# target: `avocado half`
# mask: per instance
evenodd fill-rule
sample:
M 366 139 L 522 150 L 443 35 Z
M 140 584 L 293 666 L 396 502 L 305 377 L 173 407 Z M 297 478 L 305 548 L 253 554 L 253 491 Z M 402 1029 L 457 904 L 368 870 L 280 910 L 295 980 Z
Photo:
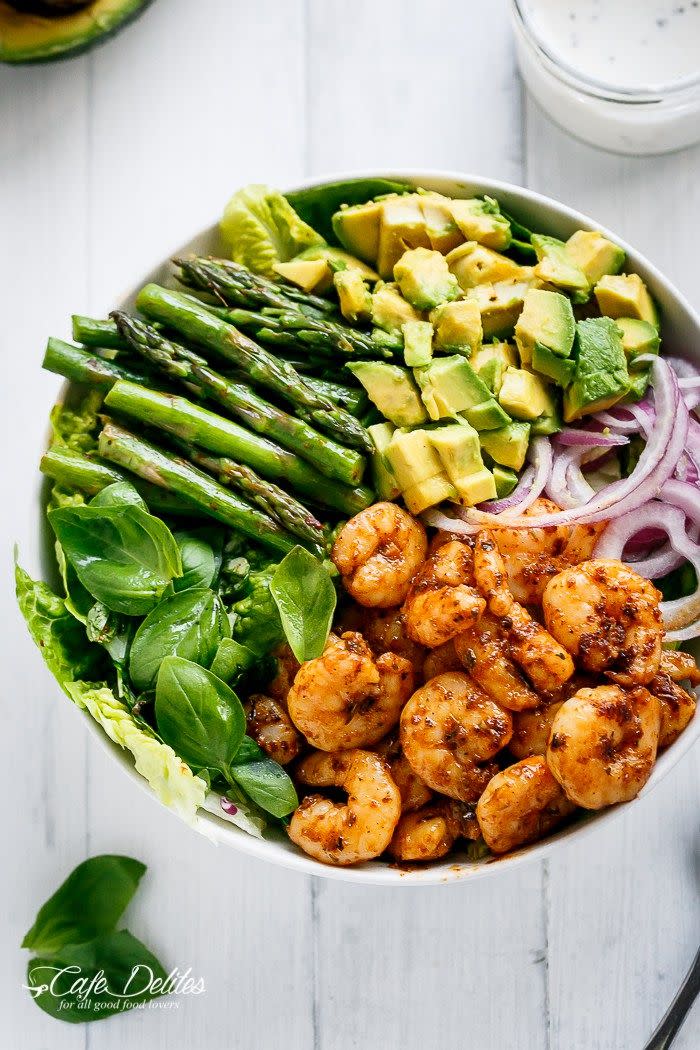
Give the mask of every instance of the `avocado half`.
M 104 41 L 143 11 L 153 0 L 50 0 L 15 0 L 11 3 L 0 0 L 0 62 L 16 64 L 38 63 L 67 58 L 86 51 Z

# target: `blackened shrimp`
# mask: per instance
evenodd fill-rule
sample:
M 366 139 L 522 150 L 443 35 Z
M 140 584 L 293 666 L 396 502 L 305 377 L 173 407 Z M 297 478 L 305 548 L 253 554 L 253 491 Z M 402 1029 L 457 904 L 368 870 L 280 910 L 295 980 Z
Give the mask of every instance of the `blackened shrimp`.
M 411 812 L 401 815 L 387 852 L 396 859 L 403 862 L 426 862 L 439 859 L 449 853 L 458 838 L 478 839 L 481 835 L 474 813 L 473 807 L 447 799 L 443 799 Z
M 435 648 L 448 641 L 477 621 L 487 604 L 474 587 L 473 554 L 470 545 L 457 541 L 450 541 L 440 547 L 425 563 L 414 578 L 403 607 L 407 633 L 412 640 L 428 648 Z
M 341 528 L 332 549 L 332 558 L 342 577 L 345 589 L 362 606 L 388 608 L 400 605 L 406 596 L 412 579 L 427 556 L 427 537 L 423 525 L 394 503 L 384 502 L 374 505 L 358 513 Z
M 476 814 L 485 842 L 494 853 L 505 853 L 516 847 L 540 839 L 575 809 L 550 771 L 543 756 L 534 756 L 525 759 L 497 773 L 486 787 L 477 804 Z

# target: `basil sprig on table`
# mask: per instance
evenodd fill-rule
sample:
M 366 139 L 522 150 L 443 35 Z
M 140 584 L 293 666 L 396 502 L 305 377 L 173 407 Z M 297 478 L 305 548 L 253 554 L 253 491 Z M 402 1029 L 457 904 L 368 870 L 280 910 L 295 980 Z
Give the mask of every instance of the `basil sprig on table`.
M 40 909 L 34 923 L 23 939 L 22 946 L 37 954 L 28 962 L 27 985 L 37 1005 L 51 1016 L 73 1023 L 97 1020 L 125 1011 L 159 996 L 166 990 L 167 975 L 162 965 L 149 949 L 126 929 L 116 930 L 116 926 L 137 888 L 146 868 L 141 862 L 125 856 L 101 855 L 89 859 L 79 865 Z
M 324 565 L 302 547 L 296 546 L 280 563 L 270 583 L 270 591 L 277 606 L 286 638 L 297 660 L 302 662 L 321 656 L 329 634 L 337 599 L 336 592 L 329 574 Z

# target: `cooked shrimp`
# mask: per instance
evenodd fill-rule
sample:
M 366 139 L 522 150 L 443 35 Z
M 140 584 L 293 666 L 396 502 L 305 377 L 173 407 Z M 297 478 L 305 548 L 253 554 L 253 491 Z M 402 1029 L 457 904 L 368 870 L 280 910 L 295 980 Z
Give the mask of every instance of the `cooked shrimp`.
M 402 749 L 413 770 L 430 787 L 452 798 L 466 802 L 475 802 L 496 768 L 490 760 L 509 742 L 512 731 L 511 715 L 493 701 L 464 673 L 452 672 L 437 676 L 413 694 L 401 713 L 400 736 Z
M 497 617 L 499 626 L 508 640 L 510 657 L 520 666 L 538 691 L 551 691 L 557 689 L 574 674 L 574 664 L 570 655 L 555 637 L 533 618 L 527 610 L 514 599 L 508 588 L 507 576 L 503 561 L 491 533 L 484 530 L 477 535 L 474 553 L 474 569 L 477 586 L 488 602 L 490 611 Z
M 522 759 L 534 756 L 542 756 L 546 755 L 552 723 L 557 712 L 564 700 L 558 700 L 531 710 L 524 710 L 513 713 L 513 733 L 509 746 L 509 750 L 515 759 Z
M 649 778 L 656 757 L 660 726 L 660 702 L 643 686 L 627 691 L 616 685 L 605 685 L 594 688 L 583 688 L 563 703 L 553 720 L 547 755 L 547 764 L 570 800 L 587 809 L 597 809 L 634 798 Z
M 363 625 L 361 633 L 375 654 L 393 652 L 409 660 L 417 674 L 421 674 L 425 657 L 425 649 L 407 636 L 405 618 L 402 609 L 400 607 L 389 609 L 364 609 Z
M 518 846 L 538 840 L 575 809 L 548 768 L 545 760 L 541 755 L 525 759 L 499 772 L 490 780 L 477 804 L 476 814 L 485 842 L 494 853 L 505 853 Z
M 463 542 L 451 541 L 440 547 L 425 563 L 414 578 L 404 604 L 404 611 L 407 633 L 416 642 L 429 648 L 435 648 L 449 640 L 477 621 L 487 604 L 474 588 L 473 557 L 471 547 Z
M 543 596 L 545 622 L 550 632 L 572 654 L 583 669 L 604 674 L 615 682 L 627 686 L 647 684 L 659 670 L 663 629 L 660 608 L 661 595 L 650 582 L 619 561 L 607 560 L 593 560 L 563 571 L 548 583 Z
M 498 622 L 490 614 L 484 613 L 478 624 L 454 638 L 454 648 L 464 667 L 472 677 L 490 697 L 502 706 L 512 711 L 519 711 L 538 707 L 541 702 L 539 696 L 525 681 L 510 657 L 510 647 L 499 628 Z
M 423 525 L 394 503 L 382 502 L 373 505 L 354 516 L 340 530 L 332 549 L 332 558 L 342 577 L 345 589 L 362 606 L 388 608 L 400 605 L 406 596 L 412 579 L 427 556 L 427 537 Z
M 273 651 L 276 663 L 276 671 L 275 676 L 267 687 L 267 693 L 273 698 L 286 704 L 286 699 L 300 665 L 288 644 L 285 643 L 276 647 Z
M 400 794 L 391 777 L 385 760 L 373 753 L 356 749 L 331 753 L 314 752 L 297 766 L 297 777 L 302 783 L 317 787 L 333 787 L 343 789 L 348 794 L 347 803 L 336 802 L 317 794 L 306 796 L 292 816 L 288 831 L 290 838 L 309 855 L 322 862 L 337 865 L 350 865 L 378 857 L 389 845 L 401 812 Z
M 254 694 L 249 697 L 247 708 L 247 732 L 265 752 L 275 761 L 282 765 L 289 763 L 299 755 L 304 743 L 303 739 L 293 724 L 283 704 L 269 696 Z
M 445 799 L 401 816 L 387 851 L 398 861 L 430 861 L 438 859 L 446 855 L 459 837 L 475 839 L 480 837 L 480 831 L 472 807 Z
M 433 792 L 417 775 L 413 770 L 401 749 L 398 732 L 393 732 L 388 737 L 381 741 L 376 750 L 388 762 L 391 775 L 400 793 L 402 813 L 410 812 L 418 809 L 428 803 L 433 797 Z
M 662 650 L 660 665 L 660 671 L 670 677 L 673 681 L 678 682 L 688 681 L 693 686 L 700 685 L 700 671 L 693 656 L 689 653 L 679 650 Z
M 406 659 L 393 653 L 386 653 L 376 659 L 360 634 L 348 632 L 341 637 L 331 636 L 322 655 L 301 665 L 287 699 L 290 718 L 312 746 L 327 751 L 370 745 L 378 742 L 398 721 L 401 709 L 413 690 L 414 678 L 412 666 Z
M 588 525 L 538 527 L 531 529 L 497 528 L 493 530 L 493 537 L 505 564 L 509 589 L 517 601 L 524 605 L 539 605 L 547 582 L 564 568 L 591 558 L 599 536 L 607 523 Z M 523 514 L 534 517 L 556 512 L 561 508 L 550 499 L 538 498 Z
M 669 747 L 680 735 L 694 716 L 697 704 L 696 698 L 678 683 L 667 673 L 659 672 L 648 685 L 649 691 L 658 699 L 660 706 L 660 725 L 659 748 Z
M 460 671 L 464 669 L 463 664 L 455 651 L 454 638 L 433 649 L 428 651 L 423 664 L 423 677 L 426 682 L 438 675 L 451 671 Z

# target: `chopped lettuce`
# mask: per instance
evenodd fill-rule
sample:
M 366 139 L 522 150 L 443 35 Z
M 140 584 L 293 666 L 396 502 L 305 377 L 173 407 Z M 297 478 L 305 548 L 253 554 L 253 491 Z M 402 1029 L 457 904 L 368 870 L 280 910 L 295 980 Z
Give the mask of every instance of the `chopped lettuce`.
M 101 408 L 103 399 L 102 393 L 97 390 L 90 390 L 78 405 L 70 409 L 60 403 L 55 405 L 51 413 L 52 436 L 51 444 L 65 447 L 82 454 L 93 452 L 97 449 L 97 432 L 99 428 L 98 414 Z M 86 498 L 80 491 L 56 483 L 52 486 L 48 509 L 84 504 Z
M 204 805 L 207 784 L 197 776 L 169 745 L 162 743 L 145 727 L 137 722 L 124 704 L 118 700 L 107 686 L 77 680 L 65 686 L 67 692 L 78 706 L 87 710 L 111 739 L 120 746 L 129 750 L 135 759 L 135 768 L 147 781 L 158 799 L 190 824 L 194 822 L 197 809 Z
M 222 236 L 230 248 L 232 258 L 255 272 L 274 276 L 273 264 L 289 260 L 308 247 L 325 244 L 323 237 L 299 217 L 289 202 L 278 191 L 263 185 L 250 185 L 236 192 L 226 205 L 220 225 Z

